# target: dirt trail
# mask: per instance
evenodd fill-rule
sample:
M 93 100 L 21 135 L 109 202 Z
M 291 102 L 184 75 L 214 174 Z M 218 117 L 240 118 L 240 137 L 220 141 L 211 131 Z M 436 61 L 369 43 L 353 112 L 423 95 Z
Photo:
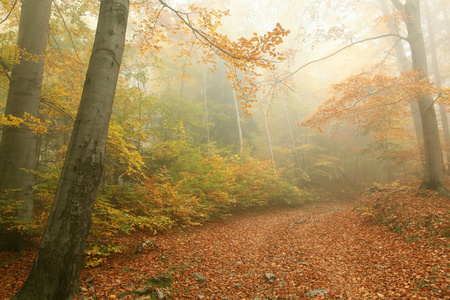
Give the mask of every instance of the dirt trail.
M 221 222 L 215 222 L 188 232 L 160 236 L 155 241 L 157 250 L 139 254 L 132 260 L 115 261 L 115 270 L 130 270 L 116 275 L 122 287 L 128 285 L 121 281 L 121 274 L 132 273 L 133 282 L 138 283 L 140 278 L 148 278 L 165 271 L 175 272 L 174 284 L 170 292 L 174 299 L 307 299 L 306 293 L 318 290 L 327 290 L 327 294 L 315 298 L 342 299 L 412 299 L 416 297 L 424 299 L 443 299 L 448 296 L 450 291 L 445 289 L 449 284 L 449 268 L 448 263 L 449 257 L 435 256 L 433 249 L 421 248 L 419 244 L 407 243 L 381 226 L 370 226 L 354 213 L 350 204 L 328 203 L 295 210 L 279 211 L 240 215 Z M 271 284 L 265 277 L 265 273 L 272 273 L 278 278 Z M 193 277 L 194 272 L 209 280 L 201 284 Z M 111 287 L 106 289 L 113 293 L 119 287 L 113 283 Z M 101 275 L 93 271 L 91 277 Z
M 82 271 L 83 299 L 111 299 L 120 298 L 121 293 L 138 289 L 146 284 L 145 279 L 166 272 L 175 274 L 172 288 L 162 289 L 176 299 L 308 299 L 306 293 L 319 290 L 328 293 L 313 298 L 340 299 L 445 299 L 450 298 L 449 256 L 438 254 L 432 249 L 423 247 L 417 243 L 407 243 L 381 226 L 371 226 L 353 212 L 350 205 L 339 203 L 317 204 L 300 209 L 244 214 L 185 232 L 170 233 L 156 237 L 153 241 L 155 247 L 149 247 L 138 253 L 123 253 L 113 257 L 103 266 Z M 266 272 L 274 274 L 276 278 L 271 284 L 265 277 Z M 206 278 L 208 282 L 201 282 L 195 278 L 194 272 Z M 131 299 L 139 297 L 129 295 L 122 299 Z

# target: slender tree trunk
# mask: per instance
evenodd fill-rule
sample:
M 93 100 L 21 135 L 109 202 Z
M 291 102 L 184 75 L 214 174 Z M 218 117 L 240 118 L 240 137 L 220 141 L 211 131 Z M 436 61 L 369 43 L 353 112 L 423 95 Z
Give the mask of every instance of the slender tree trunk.
M 440 75 L 438 59 L 437 55 L 435 38 L 434 33 L 434 28 L 430 10 L 429 5 L 426 0 L 424 1 L 425 13 L 427 23 L 429 39 L 429 47 L 432 60 L 432 64 L 431 65 L 433 72 L 435 83 L 437 87 L 441 87 L 442 83 L 441 75 Z M 446 148 L 445 150 L 447 163 L 448 164 L 450 163 L 450 136 L 449 123 L 445 104 L 439 102 L 439 109 L 443 131 L 443 135 Z M 450 167 L 447 164 L 447 173 L 450 172 Z M 450 31 L 447 31 L 447 35 L 450 34 Z
M 443 164 L 438 125 L 433 99 L 428 95 L 422 95 L 418 101 L 419 109 L 421 117 L 424 141 L 425 168 L 423 181 L 421 185 L 421 189 L 427 189 L 445 191 L 443 183 Z M 423 79 L 428 77 L 427 60 L 425 45 L 420 20 L 420 0 L 406 0 L 405 6 L 398 0 L 391 0 L 398 9 L 404 8 L 407 16 L 407 21 L 408 41 L 410 45 L 412 56 L 412 66 L 419 74 L 419 79 Z
M 97 192 L 101 179 L 105 154 L 106 139 L 124 46 L 129 4 L 129 0 L 102 0 L 100 6 L 99 17 L 95 39 L 79 109 L 72 134 L 67 155 L 58 186 L 48 223 L 38 248 L 32 271 L 26 282 L 13 299 L 71 299 L 77 294 L 79 287 L 79 277 L 83 262 L 85 244 L 90 228 L 93 208 Z
M 36 1 L 32 0 L 24 0 L 22 4 L 18 37 L 18 47 L 30 54 L 42 56 L 36 62 L 22 58 L 19 63 L 13 67 L 7 101 L 4 115 L 24 118 L 25 113 L 39 119 L 38 113 L 41 95 L 44 66 L 44 56 L 49 30 L 49 21 L 51 9 L 51 0 Z M 18 222 L 25 223 L 31 221 L 33 210 L 33 190 L 34 180 L 33 176 L 29 171 L 35 169 L 37 161 L 37 136 L 27 126 L 23 125 L 19 127 L 8 126 L 4 127 L 0 145 L 0 193 L 11 191 L 6 199 L 17 201 L 23 201 L 18 216 Z M 21 235 L 16 232 L 0 239 L 7 242 L 5 246 L 13 250 L 21 250 L 23 244 Z
M 240 117 L 240 112 L 238 104 L 236 95 L 236 91 L 232 88 L 234 104 L 235 108 L 237 124 L 238 128 L 239 140 L 239 150 L 240 154 L 243 154 L 243 138 L 241 122 Z
M 286 103 L 286 99 L 282 98 L 284 99 L 282 100 L 284 112 L 287 124 L 290 137 L 292 150 L 298 167 L 300 172 L 302 168 L 299 156 L 296 148 L 296 144 L 290 120 Z
M 264 100 L 261 101 L 261 106 L 263 117 L 264 118 L 266 135 L 271 159 L 272 165 L 275 171 L 275 173 L 277 173 L 273 149 L 271 137 L 269 127 L 268 118 L 266 110 L 264 104 Z
M 210 131 L 209 124 L 208 105 L 207 89 L 206 80 L 206 64 L 204 64 L 203 67 L 203 90 L 204 100 L 205 114 L 206 134 L 206 143 L 209 144 L 210 142 Z
M 450 31 L 450 20 L 448 12 L 448 5 L 445 3 L 443 3 L 448 1 L 444 0 L 440 0 L 440 2 L 439 6 L 441 9 L 443 13 L 446 26 L 447 33 L 449 33 Z M 447 37 L 448 40 L 450 37 L 448 36 Z

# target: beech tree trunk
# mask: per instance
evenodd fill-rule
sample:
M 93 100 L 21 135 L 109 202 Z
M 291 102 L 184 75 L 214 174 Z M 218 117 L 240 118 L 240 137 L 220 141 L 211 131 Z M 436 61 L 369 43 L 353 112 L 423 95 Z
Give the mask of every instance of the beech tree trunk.
M 410 101 L 409 104 L 412 114 L 414 126 L 416 134 L 419 151 L 422 156 L 423 152 L 423 134 L 420 114 L 418 105 L 417 101 Z M 396 54 L 398 67 L 400 72 L 408 72 L 411 68 L 411 63 L 408 59 L 406 55 L 404 47 L 401 41 L 396 40 L 394 49 Z M 379 0 L 380 5 L 382 11 L 385 16 L 389 15 L 390 13 L 386 0 Z M 388 26 L 389 26 L 390 33 L 399 34 L 399 30 L 397 25 L 393 22 L 389 22 Z
M 210 132 L 209 121 L 208 102 L 207 92 L 206 77 L 206 64 L 204 64 L 203 67 L 203 90 L 204 102 L 205 114 L 206 134 L 206 144 L 209 145 L 210 143 Z
M 431 55 L 432 61 L 431 65 L 432 67 L 432 72 L 434 76 L 435 83 L 437 87 L 442 87 L 442 82 L 441 75 L 439 70 L 439 66 L 434 33 L 434 27 L 430 10 L 429 5 L 426 1 L 424 3 L 426 20 L 428 29 L 429 41 L 430 47 L 429 47 Z M 440 114 L 444 140 L 446 148 L 445 150 L 447 163 L 447 173 L 450 172 L 449 164 L 450 162 L 450 133 L 449 124 L 446 107 L 441 101 L 439 104 L 439 110 Z M 450 32 L 447 27 L 447 36 Z
M 37 136 L 26 126 L 18 127 L 4 126 L 0 146 L 0 193 L 7 192 L 6 200 L 23 201 L 18 216 L 18 222 L 25 223 L 31 221 L 33 210 L 33 193 L 34 177 L 31 173 L 23 170 L 32 170 L 36 167 L 37 151 Z M 11 115 L 15 117 L 23 118 L 26 112 L 37 119 L 41 95 L 44 66 L 44 57 L 40 57 L 37 62 L 21 59 L 19 63 L 13 67 L 5 110 L 5 116 Z M 51 0 L 36 1 L 32 0 L 23 0 L 22 4 L 18 36 L 18 47 L 33 55 L 44 55 L 49 31 L 49 21 L 51 9 Z M 23 239 L 19 233 L 10 233 L 6 236 L 3 228 L 1 241 L 11 250 L 21 250 Z
M 299 172 L 303 169 L 302 168 L 301 162 L 297 151 L 297 148 L 295 140 L 294 133 L 292 129 L 292 127 L 289 116 L 286 102 L 287 102 L 285 98 L 282 99 L 282 100 L 285 117 L 287 124 L 288 129 L 291 142 L 291 146 L 293 153 L 293 155 L 296 161 Z
M 240 112 L 236 95 L 236 92 L 232 86 L 233 97 L 236 115 L 236 119 L 238 128 L 239 140 L 239 153 L 242 154 L 243 154 L 244 145 L 243 144 L 243 138 L 241 121 L 239 113 Z
M 273 147 L 271 138 L 267 112 L 264 105 L 265 103 L 264 99 L 262 99 L 261 102 L 261 107 L 265 125 L 265 128 L 268 146 L 271 159 L 271 162 L 275 172 L 276 175 L 277 173 L 275 161 Z
M 420 189 L 426 189 L 444 191 L 446 190 L 443 184 L 443 164 L 438 125 L 433 99 L 429 95 L 423 94 L 418 101 L 419 109 L 421 117 L 424 143 L 424 153 L 425 159 L 424 176 Z M 412 67 L 419 72 L 419 79 L 423 79 L 428 77 L 427 61 L 426 50 L 420 20 L 420 0 L 407 0 L 404 5 L 398 0 L 391 0 L 398 9 L 404 9 L 407 16 L 407 21 L 408 41 L 410 45 L 412 57 Z
M 105 153 L 106 140 L 115 92 L 124 47 L 129 5 L 129 0 L 102 0 L 100 6 L 99 19 L 92 53 L 86 77 L 80 105 L 71 138 L 67 155 L 58 186 L 48 223 L 38 248 L 31 273 L 26 282 L 13 299 L 71 299 L 77 294 L 79 287 L 79 277 L 83 262 L 85 244 L 90 228 L 93 208 L 99 184 L 102 176 Z
M 417 137 L 418 143 L 422 148 L 423 140 L 423 135 L 420 114 L 418 106 L 417 101 L 410 101 L 410 107 L 413 117 L 414 126 Z M 396 54 L 398 66 L 400 72 L 408 72 L 411 68 L 411 63 L 407 58 L 402 42 L 396 42 L 394 49 Z M 381 9 L 384 15 L 389 15 L 390 13 L 387 5 L 386 0 L 380 0 Z M 389 28 L 391 33 L 395 34 L 399 34 L 398 26 L 393 22 L 389 22 Z

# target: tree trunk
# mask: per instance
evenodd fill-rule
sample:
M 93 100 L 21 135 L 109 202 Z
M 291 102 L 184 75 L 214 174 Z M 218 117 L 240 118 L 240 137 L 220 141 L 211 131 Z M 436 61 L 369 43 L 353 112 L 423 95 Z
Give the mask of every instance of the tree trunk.
M 431 64 L 433 72 L 435 83 L 437 87 L 441 87 L 442 83 L 441 74 L 440 76 L 439 66 L 436 47 L 436 43 L 434 33 L 434 27 L 429 6 L 426 0 L 424 3 L 426 20 L 428 29 L 429 41 L 430 47 L 429 47 L 432 60 L 432 64 Z M 443 131 L 443 135 L 446 148 L 445 150 L 447 163 L 447 173 L 449 173 L 450 171 L 449 165 L 450 161 L 450 136 L 449 123 L 445 104 L 439 102 L 439 109 Z M 447 31 L 447 35 L 450 34 L 450 31 Z
M 7 192 L 7 200 L 23 201 L 18 216 L 18 222 L 23 223 L 31 222 L 33 210 L 33 193 L 34 177 L 32 173 L 23 170 L 32 170 L 36 168 L 37 154 L 37 136 L 27 126 L 23 125 L 19 127 L 4 126 L 0 147 L 0 193 Z M 13 67 L 5 111 L 6 116 L 10 115 L 23 119 L 26 113 L 37 119 L 40 101 L 44 67 L 44 57 L 40 57 L 36 62 L 22 58 L 19 63 Z M 32 55 L 44 55 L 49 31 L 49 21 L 51 9 L 51 0 L 36 1 L 32 0 L 24 0 L 22 4 L 18 37 L 18 47 Z M 6 247 L 12 250 L 21 250 L 23 243 L 22 235 L 16 232 L 5 236 L 2 232 L 2 240 L 6 242 Z
M 302 168 L 301 162 L 296 148 L 297 148 L 294 135 L 291 124 L 289 116 L 286 102 L 287 102 L 285 98 L 282 99 L 282 100 L 284 112 L 288 128 L 290 138 L 291 142 L 292 152 L 293 150 L 293 155 L 297 164 L 299 171 L 299 173 Z
M 412 113 L 413 121 L 420 153 L 422 153 L 423 137 L 422 127 L 420 114 L 418 106 L 417 101 L 410 101 L 409 104 Z M 400 72 L 408 72 L 411 68 L 411 63 L 408 59 L 406 55 L 405 50 L 401 41 L 395 41 L 395 45 L 394 49 L 396 54 L 398 67 Z M 382 11 L 385 16 L 389 15 L 390 13 L 386 0 L 379 0 L 380 5 Z M 388 22 L 390 33 L 399 34 L 399 30 L 397 26 L 394 22 Z
M 207 92 L 206 77 L 206 64 L 204 64 L 203 67 L 203 90 L 204 102 L 205 114 L 206 134 L 206 144 L 209 145 L 210 143 L 210 134 L 209 121 L 208 102 Z
M 242 154 L 243 154 L 243 138 L 241 122 L 240 117 L 240 112 L 237 100 L 236 93 L 236 92 L 232 86 L 233 97 L 236 115 L 237 124 L 238 128 L 239 140 L 239 153 Z
M 427 94 L 421 96 L 418 102 L 421 117 L 424 143 L 425 167 L 423 181 L 420 188 L 425 189 L 444 191 L 443 178 L 443 164 L 438 125 L 433 99 Z M 404 7 L 407 17 L 407 21 L 408 41 L 410 45 L 412 56 L 412 66 L 419 74 L 419 80 L 428 77 L 427 60 L 425 45 L 420 20 L 420 0 L 407 0 L 404 6 L 397 0 L 392 0 L 398 9 Z
M 439 4 L 439 6 L 441 10 L 443 13 L 446 26 L 447 33 L 450 32 L 450 19 L 448 13 L 448 5 L 445 3 L 443 3 L 447 1 L 445 0 L 441 0 Z M 448 36 L 447 37 L 448 40 L 450 37 Z
M 79 277 L 83 262 L 84 250 L 91 223 L 93 208 L 97 192 L 101 179 L 105 154 L 106 139 L 124 46 L 129 4 L 129 0 L 101 0 L 99 17 L 95 39 L 79 109 L 72 134 L 67 155 L 58 186 L 48 223 L 38 248 L 31 273 L 24 285 L 12 299 L 71 299 L 77 294 L 79 287 Z
M 268 145 L 271 161 L 273 167 L 275 172 L 275 174 L 277 174 L 275 161 L 272 143 L 269 127 L 268 118 L 266 110 L 264 106 L 264 100 L 261 100 L 261 107 L 264 120 L 265 124 L 265 128 Z

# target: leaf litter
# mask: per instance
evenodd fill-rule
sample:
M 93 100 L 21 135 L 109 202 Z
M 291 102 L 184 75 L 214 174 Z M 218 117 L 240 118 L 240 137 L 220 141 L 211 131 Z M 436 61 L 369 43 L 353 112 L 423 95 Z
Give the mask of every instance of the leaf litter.
M 172 274 L 170 284 L 160 286 L 154 296 L 176 299 L 400 299 L 445 299 L 450 297 L 450 282 L 449 247 L 431 245 L 424 240 L 409 242 L 383 225 L 376 226 L 347 203 L 330 202 L 312 205 L 297 209 L 250 212 L 183 231 L 173 231 L 149 238 L 142 233 L 121 239 L 121 243 L 129 246 L 127 250 L 110 256 L 104 263 L 97 267 L 83 269 L 81 277 L 81 292 L 76 299 L 138 299 L 142 296 L 135 291 L 155 291 L 146 289 L 150 280 L 162 274 Z M 30 248 L 21 258 L 0 267 L 0 299 L 10 298 L 20 287 L 31 268 L 34 253 Z M 151 239 L 152 247 L 135 247 L 132 245 L 147 243 Z M 7 254 L 1 252 L 1 261 L 8 260 Z

